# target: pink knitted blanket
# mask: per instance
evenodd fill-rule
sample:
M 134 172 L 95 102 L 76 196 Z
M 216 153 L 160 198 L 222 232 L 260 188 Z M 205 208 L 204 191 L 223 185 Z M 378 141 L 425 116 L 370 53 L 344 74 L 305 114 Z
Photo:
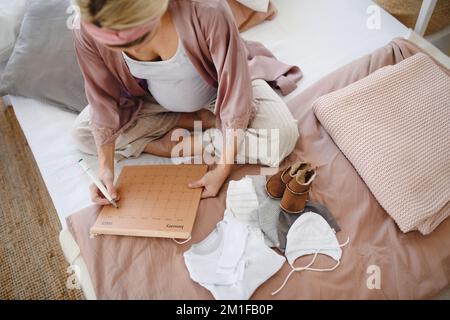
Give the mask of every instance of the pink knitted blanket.
M 318 98 L 313 106 L 316 116 L 337 145 L 357 171 L 380 204 L 395 221 L 403 232 L 418 230 L 423 234 L 429 234 L 446 218 L 450 215 L 450 77 L 426 55 L 418 53 L 393 66 L 388 66 L 346 87 Z

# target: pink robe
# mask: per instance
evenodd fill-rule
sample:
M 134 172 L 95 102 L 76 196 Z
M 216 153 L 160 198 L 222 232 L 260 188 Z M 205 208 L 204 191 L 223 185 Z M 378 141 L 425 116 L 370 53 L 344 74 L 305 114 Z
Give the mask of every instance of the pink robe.
M 246 129 L 255 112 L 253 102 L 251 81 L 255 79 L 264 79 L 275 88 L 279 88 L 283 94 L 288 94 L 296 88 L 296 83 L 303 75 L 298 67 L 284 64 L 276 59 L 271 52 L 260 43 L 247 41 L 241 38 L 232 13 L 226 1 L 222 0 L 171 0 L 169 8 L 180 39 L 191 62 L 205 81 L 218 89 L 216 108 L 217 124 L 220 129 L 235 128 Z M 97 146 L 113 142 L 119 134 L 131 126 L 142 104 L 142 97 L 149 95 L 145 82 L 132 76 L 121 53 L 110 49 L 93 39 L 82 27 L 74 32 L 75 45 L 79 64 L 85 79 L 85 87 L 87 98 L 91 107 L 91 125 Z

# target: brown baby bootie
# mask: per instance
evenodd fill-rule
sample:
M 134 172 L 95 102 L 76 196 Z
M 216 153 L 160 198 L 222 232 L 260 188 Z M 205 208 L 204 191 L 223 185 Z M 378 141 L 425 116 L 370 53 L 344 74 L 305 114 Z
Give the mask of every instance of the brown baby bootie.
M 282 198 L 280 204 L 281 209 L 287 213 L 294 214 L 301 213 L 304 209 L 309 196 L 309 190 L 312 183 L 316 176 L 316 172 L 309 163 L 303 166 L 302 169 L 297 171 L 295 177 L 292 178 L 287 185 Z
M 284 191 L 285 193 L 286 184 L 290 182 L 300 169 L 301 170 L 305 169 L 308 164 L 303 162 L 298 162 L 293 165 L 279 171 L 274 175 L 268 178 L 265 185 L 267 194 L 272 198 L 277 199 L 282 198 Z

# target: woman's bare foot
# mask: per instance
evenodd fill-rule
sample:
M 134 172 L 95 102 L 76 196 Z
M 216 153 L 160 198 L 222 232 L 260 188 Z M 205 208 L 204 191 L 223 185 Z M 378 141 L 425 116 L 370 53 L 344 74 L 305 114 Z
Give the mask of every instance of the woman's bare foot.
M 173 148 L 180 142 L 178 141 L 172 141 L 172 133 L 177 129 L 173 129 L 170 131 L 161 138 L 148 143 L 144 150 L 145 153 L 147 153 L 158 156 L 165 157 L 171 157 L 171 155 Z
M 214 113 L 207 109 L 202 109 L 196 112 L 196 113 L 200 119 L 201 123 L 202 121 L 202 126 L 203 130 L 204 130 L 217 127 L 216 126 L 216 117 Z
M 154 155 L 164 157 L 185 157 L 198 155 L 202 155 L 202 144 L 201 135 L 189 134 L 183 134 L 183 131 L 179 132 L 174 132 L 177 130 L 184 130 L 176 128 L 170 131 L 160 139 L 148 143 L 143 152 Z M 177 138 L 179 139 L 174 141 L 173 138 Z

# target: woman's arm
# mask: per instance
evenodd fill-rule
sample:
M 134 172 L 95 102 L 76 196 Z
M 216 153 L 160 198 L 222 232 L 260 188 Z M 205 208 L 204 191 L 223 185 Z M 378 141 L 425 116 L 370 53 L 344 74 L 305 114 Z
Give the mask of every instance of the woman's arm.
M 99 179 L 102 181 L 113 198 L 118 198 L 117 192 L 114 186 L 114 161 L 115 139 L 120 123 L 120 116 L 118 106 L 118 101 L 120 97 L 120 89 L 116 84 L 115 78 L 112 76 L 96 50 L 95 46 L 84 37 L 82 30 L 74 30 L 74 36 L 75 46 L 78 60 L 85 82 L 86 95 L 91 107 L 91 119 L 90 123 L 97 149 L 99 164 Z M 91 199 L 95 204 L 105 205 L 110 204 L 94 184 L 90 186 Z
M 87 36 L 82 25 L 80 30 L 74 30 L 74 37 L 76 53 L 77 58 L 84 80 L 86 96 L 91 108 L 90 123 L 97 147 L 114 141 L 118 135 L 120 127 L 120 116 L 119 104 L 121 93 L 121 85 L 108 68 L 102 58 L 98 50 L 94 41 Z
M 236 138 L 240 136 L 247 128 L 254 109 L 251 79 L 248 64 L 247 51 L 243 42 L 231 11 L 226 2 L 216 1 L 214 6 L 210 4 L 202 10 L 203 14 L 199 17 L 199 21 L 203 27 L 206 41 L 217 73 L 218 93 L 216 104 L 218 124 L 222 130 L 224 139 L 224 147 L 219 164 L 198 181 L 191 184 L 192 187 L 205 187 L 202 197 L 215 197 L 230 173 L 240 145 Z
M 232 13 L 226 1 L 213 1 L 214 4 L 202 11 L 202 15 L 199 18 L 205 30 L 205 38 L 217 75 L 218 90 L 216 102 L 217 117 L 219 121 L 219 125 L 225 137 L 226 129 L 247 129 L 251 117 L 255 110 L 253 99 L 252 83 L 248 62 L 248 52 L 237 27 Z
M 119 201 L 119 196 L 115 187 L 114 186 L 114 161 L 115 143 L 104 144 L 98 148 L 99 172 L 99 177 L 100 181 L 104 184 L 112 198 Z M 95 184 L 90 185 L 91 199 L 94 203 L 101 205 L 110 205 L 109 201 L 107 200 L 96 186 Z

